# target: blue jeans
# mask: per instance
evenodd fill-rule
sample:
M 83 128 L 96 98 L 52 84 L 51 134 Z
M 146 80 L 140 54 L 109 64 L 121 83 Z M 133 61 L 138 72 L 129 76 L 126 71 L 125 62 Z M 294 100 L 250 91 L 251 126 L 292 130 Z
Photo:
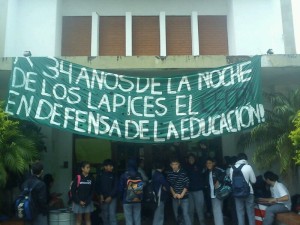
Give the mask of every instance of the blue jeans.
M 211 199 L 212 203 L 212 207 L 214 220 L 214 224 L 217 225 L 224 225 L 222 209 L 223 207 L 223 200 L 219 200 L 218 198 L 213 198 Z
M 252 194 L 245 198 L 235 198 L 236 209 L 238 221 L 238 225 L 245 225 L 245 211 L 246 209 L 248 220 L 248 225 L 255 225 L 255 220 L 254 205 L 254 195 Z
M 194 209 L 196 209 L 196 213 L 197 213 L 200 224 L 201 225 L 205 225 L 204 210 L 204 198 L 203 191 L 202 190 L 198 191 L 193 191 L 189 192 L 189 211 L 192 225 L 194 222 Z
M 160 204 L 156 209 L 154 215 L 153 221 L 153 225 L 163 225 L 164 221 L 164 202 L 160 202 Z
M 272 225 L 274 221 L 275 214 L 278 213 L 287 212 L 289 211 L 288 208 L 284 207 L 286 206 L 282 204 L 276 204 L 271 206 L 270 206 L 266 209 L 266 213 L 264 218 L 263 221 L 263 225 Z
M 126 225 L 141 225 L 141 203 L 133 203 L 129 204 L 123 204 L 124 213 Z
M 109 203 L 103 203 L 101 206 L 101 215 L 103 222 L 103 224 L 108 225 L 117 225 L 116 211 L 117 207 L 117 198 L 113 198 L 111 202 Z
M 191 225 L 191 222 L 189 212 L 189 200 L 187 199 L 172 199 L 173 210 L 175 217 L 176 221 L 177 220 L 178 214 L 178 210 L 179 204 L 181 205 L 183 214 L 184 222 L 185 225 Z

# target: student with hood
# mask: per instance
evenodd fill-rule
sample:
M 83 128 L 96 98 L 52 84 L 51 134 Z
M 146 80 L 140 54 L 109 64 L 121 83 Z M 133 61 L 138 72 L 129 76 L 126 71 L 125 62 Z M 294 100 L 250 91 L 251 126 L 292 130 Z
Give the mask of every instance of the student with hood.
M 126 224 L 127 225 L 141 225 L 141 203 L 143 196 L 143 180 L 141 175 L 137 170 L 137 164 L 136 160 L 132 159 L 129 159 L 127 165 L 127 170 L 121 175 L 119 189 L 122 197 L 123 207 Z

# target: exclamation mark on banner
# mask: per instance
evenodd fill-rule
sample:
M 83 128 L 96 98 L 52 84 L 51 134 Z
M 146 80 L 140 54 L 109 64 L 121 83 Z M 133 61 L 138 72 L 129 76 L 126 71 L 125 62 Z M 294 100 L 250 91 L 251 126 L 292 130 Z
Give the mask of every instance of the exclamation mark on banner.
M 265 122 L 265 112 L 264 108 L 262 104 L 259 104 L 259 110 L 262 123 L 263 122 Z

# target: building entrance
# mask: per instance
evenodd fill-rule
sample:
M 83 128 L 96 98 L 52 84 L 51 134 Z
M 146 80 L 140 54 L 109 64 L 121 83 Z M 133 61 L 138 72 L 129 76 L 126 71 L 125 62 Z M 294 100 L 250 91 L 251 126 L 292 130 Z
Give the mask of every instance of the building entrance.
M 131 158 L 140 159 L 144 159 L 144 169 L 148 177 L 151 178 L 152 170 L 156 161 L 160 160 L 164 162 L 167 170 L 168 168 L 170 158 L 176 157 L 184 164 L 189 153 L 195 154 L 196 156 L 204 166 L 205 161 L 207 157 L 214 157 L 220 165 L 222 162 L 223 157 L 222 150 L 222 144 L 221 137 L 211 139 L 192 141 L 194 142 L 183 142 L 160 144 L 146 144 L 110 141 L 106 140 L 76 135 L 74 135 L 73 168 L 73 176 L 78 173 L 78 170 L 82 161 L 87 161 L 91 163 L 92 168 L 91 173 L 96 175 L 101 169 L 101 164 L 105 159 L 110 158 L 115 162 L 115 172 L 122 174 L 126 168 L 127 160 Z

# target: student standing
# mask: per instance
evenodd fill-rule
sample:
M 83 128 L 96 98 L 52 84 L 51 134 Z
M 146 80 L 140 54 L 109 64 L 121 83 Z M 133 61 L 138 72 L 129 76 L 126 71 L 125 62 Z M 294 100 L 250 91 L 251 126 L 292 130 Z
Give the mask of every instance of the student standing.
M 245 225 L 245 211 L 246 211 L 248 219 L 248 225 L 255 225 L 254 202 L 254 192 L 251 184 L 255 183 L 256 181 L 256 177 L 252 168 L 249 164 L 248 166 L 247 158 L 247 155 L 244 153 L 239 153 L 237 157 L 237 161 L 234 166 L 230 169 L 230 178 L 232 182 L 233 194 L 233 195 L 235 199 L 236 211 L 239 225 Z M 235 189 L 235 183 L 241 183 L 236 181 L 237 175 L 239 169 L 242 173 L 244 179 L 247 183 L 246 187 L 250 190 L 247 191 L 247 195 L 240 197 L 236 196 L 240 193 L 236 193 L 238 189 Z M 241 192 L 245 192 L 242 190 L 246 188 L 240 188 Z
M 152 177 L 152 181 L 154 190 L 158 204 L 156 209 L 155 210 L 153 221 L 153 225 L 163 225 L 164 221 L 164 210 L 165 202 L 170 191 L 170 187 L 163 173 L 164 167 L 164 163 L 160 161 L 156 163 L 156 169 Z
M 177 220 L 178 214 L 178 207 L 181 206 L 185 225 L 191 225 L 191 222 L 189 214 L 189 204 L 188 195 L 189 179 L 186 173 L 181 169 L 179 160 L 175 158 L 174 158 L 170 160 L 170 165 L 172 169 L 172 171 L 168 173 L 167 178 L 168 181 L 170 185 L 170 190 L 173 198 L 172 201 L 173 209 L 176 220 Z
M 47 213 L 48 209 L 47 200 L 47 194 L 46 187 L 45 183 L 41 180 L 41 177 L 43 173 L 43 164 L 40 162 L 36 162 L 31 165 L 31 171 L 32 175 L 22 184 L 22 189 L 23 191 L 26 187 L 28 189 L 32 188 L 31 194 L 32 193 L 33 202 L 35 203 L 37 211 L 37 215 L 32 222 L 26 222 L 26 225 L 47 225 Z
M 93 177 L 89 174 L 90 170 L 90 164 L 87 162 L 82 162 L 81 167 L 81 174 L 75 178 L 73 183 L 72 184 L 71 189 L 73 204 L 73 211 L 76 215 L 76 225 L 81 225 L 82 223 L 82 216 L 84 213 L 85 225 L 91 225 L 91 217 L 90 215 L 92 211 L 93 213 L 93 204 L 92 200 L 94 188 L 94 182 Z M 79 181 L 77 180 L 80 179 Z
M 137 172 L 137 165 L 136 160 L 132 159 L 129 159 L 128 162 L 127 166 L 127 170 L 121 175 L 120 180 L 120 189 L 119 189 L 121 193 L 123 203 L 123 207 L 126 225 L 141 225 L 141 204 L 143 197 L 143 180 L 141 174 Z
M 113 163 L 111 159 L 106 159 L 103 163 L 104 171 L 97 177 L 96 182 L 96 187 L 95 185 L 96 193 L 100 196 L 101 210 L 101 215 L 103 222 L 103 224 L 108 225 L 117 225 L 116 210 L 117 212 L 117 202 L 118 186 L 118 182 L 117 177 L 113 172 Z
M 188 158 L 188 162 L 186 166 L 186 171 L 189 178 L 190 183 L 189 188 L 189 209 L 191 221 L 192 225 L 194 222 L 194 211 L 196 210 L 200 224 L 205 225 L 204 208 L 204 196 L 203 192 L 204 184 L 203 173 L 203 169 L 196 161 L 196 156 L 193 154 L 189 154 Z
M 258 202 L 270 204 L 270 206 L 266 209 L 266 213 L 263 221 L 263 225 L 272 225 L 276 214 L 279 213 L 287 212 L 291 210 L 291 200 L 290 195 L 287 189 L 282 183 L 278 182 L 278 175 L 277 175 L 270 171 L 266 171 L 264 175 L 264 178 L 267 184 L 270 185 L 271 194 L 272 198 L 260 198 Z
M 222 181 L 223 182 L 226 175 L 225 171 L 217 167 L 216 168 L 216 163 L 214 159 L 209 157 L 206 161 L 206 166 L 208 170 L 206 174 L 207 185 L 208 185 L 210 191 L 210 195 L 212 203 L 214 222 L 215 225 L 224 225 L 222 209 L 223 207 L 223 200 L 217 199 L 215 193 L 215 189 L 219 187 L 219 185 L 222 185 Z

